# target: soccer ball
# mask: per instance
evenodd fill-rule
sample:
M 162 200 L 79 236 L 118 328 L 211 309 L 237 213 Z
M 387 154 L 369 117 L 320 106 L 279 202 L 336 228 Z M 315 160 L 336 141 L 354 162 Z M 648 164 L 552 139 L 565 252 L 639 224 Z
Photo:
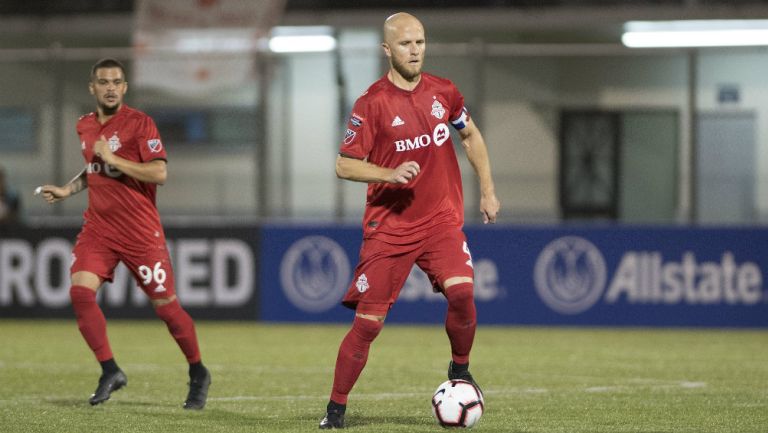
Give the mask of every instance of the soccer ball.
M 440 385 L 435 392 L 432 398 L 432 412 L 438 424 L 445 428 L 454 427 L 471 428 L 478 422 L 484 411 L 484 401 L 481 391 L 473 384 L 464 380 L 448 380 Z

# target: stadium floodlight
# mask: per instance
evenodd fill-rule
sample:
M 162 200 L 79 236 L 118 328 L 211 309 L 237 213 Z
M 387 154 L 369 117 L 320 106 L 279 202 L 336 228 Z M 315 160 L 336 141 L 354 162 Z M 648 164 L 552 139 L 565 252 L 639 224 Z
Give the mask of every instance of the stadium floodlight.
M 757 46 L 768 45 L 768 20 L 682 20 L 678 21 L 630 21 L 624 24 L 624 32 L 621 39 L 625 46 L 633 48 L 662 48 L 695 47 Z
M 278 26 L 273 29 L 268 44 L 270 51 L 277 53 L 327 52 L 335 49 L 337 43 L 336 39 L 333 35 L 333 29 L 328 26 Z

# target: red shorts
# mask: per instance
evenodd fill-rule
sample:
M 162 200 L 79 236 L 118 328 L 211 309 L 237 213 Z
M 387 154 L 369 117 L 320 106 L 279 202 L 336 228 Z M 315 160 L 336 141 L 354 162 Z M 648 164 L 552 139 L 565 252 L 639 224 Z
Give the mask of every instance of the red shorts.
M 471 257 L 464 233 L 458 228 L 449 228 L 415 243 L 406 245 L 394 245 L 375 239 L 365 239 L 361 248 L 360 261 L 356 268 L 353 280 L 341 304 L 365 314 L 385 315 L 397 298 L 414 264 L 418 265 L 427 275 L 435 288 L 441 292 L 444 280 L 453 277 L 465 277 L 474 278 Z
M 108 245 L 92 230 L 88 230 L 84 228 L 79 235 L 73 250 L 73 260 L 70 270 L 71 274 L 82 271 L 94 273 L 102 279 L 110 282 L 113 280 L 115 268 L 121 260 L 134 276 L 142 290 L 152 299 L 169 298 L 175 294 L 174 275 L 168 251 L 164 243 L 147 246 L 147 250 L 140 255 L 131 254 L 124 251 L 118 251 Z

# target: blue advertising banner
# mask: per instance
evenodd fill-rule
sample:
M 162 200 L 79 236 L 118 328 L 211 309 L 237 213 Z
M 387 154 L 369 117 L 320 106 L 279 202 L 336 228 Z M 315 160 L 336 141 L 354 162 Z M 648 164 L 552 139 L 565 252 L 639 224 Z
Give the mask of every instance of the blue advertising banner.
M 483 226 L 465 228 L 475 272 L 475 293 L 479 322 L 487 324 L 756 327 L 768 326 L 768 297 L 763 276 L 768 268 L 768 230 L 753 228 L 632 227 L 621 226 Z M 353 313 L 338 303 L 352 280 L 361 241 L 361 230 L 356 227 L 300 226 L 263 226 L 260 283 L 261 292 L 260 319 L 271 321 L 302 321 L 349 322 Z M 414 268 L 387 320 L 391 323 L 439 323 L 443 321 L 447 305 L 441 294 L 434 294 L 425 274 Z

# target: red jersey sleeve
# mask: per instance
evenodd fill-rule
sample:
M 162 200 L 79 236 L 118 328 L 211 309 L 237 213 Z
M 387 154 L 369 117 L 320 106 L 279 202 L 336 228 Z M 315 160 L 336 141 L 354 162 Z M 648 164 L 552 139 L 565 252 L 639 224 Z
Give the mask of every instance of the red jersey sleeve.
M 155 123 L 151 117 L 144 115 L 137 126 L 137 142 L 142 161 L 146 162 L 158 159 L 167 160 L 166 151 L 161 139 Z
M 470 116 L 464 104 L 464 97 L 452 82 L 450 86 L 451 92 L 451 103 L 449 120 L 454 127 L 458 130 L 465 128 Z
M 374 115 L 365 95 L 357 100 L 350 115 L 339 154 L 343 156 L 359 159 L 365 159 L 369 154 L 374 145 L 376 132 L 373 121 Z

